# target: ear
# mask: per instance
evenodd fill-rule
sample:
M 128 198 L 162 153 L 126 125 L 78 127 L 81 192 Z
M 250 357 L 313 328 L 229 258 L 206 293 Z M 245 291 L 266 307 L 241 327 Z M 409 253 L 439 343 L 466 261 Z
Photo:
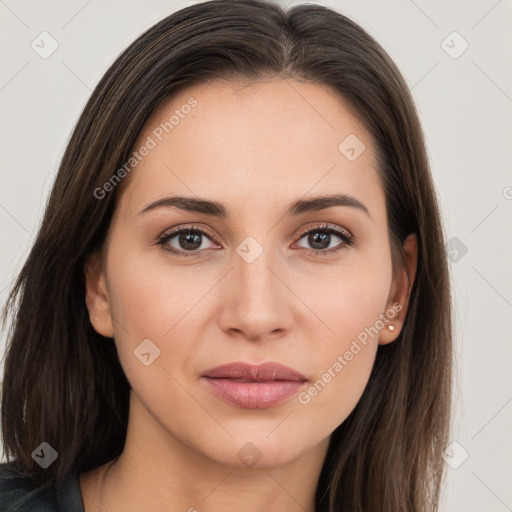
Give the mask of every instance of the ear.
M 112 338 L 114 334 L 111 310 L 106 283 L 105 274 L 103 269 L 101 252 L 97 251 L 88 257 L 84 265 L 84 269 L 86 289 L 86 303 L 92 325 L 96 331 L 103 336 Z
M 388 302 L 385 314 L 389 321 L 385 322 L 385 326 L 381 331 L 379 337 L 379 344 L 383 345 L 390 343 L 396 339 L 401 332 L 408 308 L 410 296 L 416 275 L 418 254 L 418 247 L 416 234 L 412 233 L 405 240 L 403 246 L 405 263 L 405 267 L 401 267 L 394 277 Z M 391 330 L 387 326 L 392 326 Z

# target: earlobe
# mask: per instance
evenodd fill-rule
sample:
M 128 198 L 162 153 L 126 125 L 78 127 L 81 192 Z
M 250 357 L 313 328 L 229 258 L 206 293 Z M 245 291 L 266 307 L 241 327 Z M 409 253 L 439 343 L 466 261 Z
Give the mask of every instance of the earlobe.
M 412 289 L 416 275 L 418 255 L 418 246 L 416 234 L 412 232 L 405 240 L 403 244 L 405 267 L 401 268 L 394 280 L 392 288 L 394 290 L 390 297 L 385 314 L 389 320 L 379 336 L 379 344 L 384 345 L 392 342 L 397 339 L 402 329 L 404 320 L 407 312 Z M 391 319 L 391 309 L 394 313 Z
M 113 337 L 114 333 L 108 293 L 106 286 L 106 281 L 102 265 L 101 255 L 99 251 L 89 257 L 84 265 L 84 269 L 86 293 L 85 299 L 90 318 L 91 323 L 96 331 L 103 336 L 108 337 Z
M 379 345 L 385 345 L 390 343 L 396 340 L 401 331 L 402 323 L 398 316 L 396 318 L 390 319 L 381 331 L 379 335 Z M 386 318 L 390 318 L 390 316 L 386 316 Z

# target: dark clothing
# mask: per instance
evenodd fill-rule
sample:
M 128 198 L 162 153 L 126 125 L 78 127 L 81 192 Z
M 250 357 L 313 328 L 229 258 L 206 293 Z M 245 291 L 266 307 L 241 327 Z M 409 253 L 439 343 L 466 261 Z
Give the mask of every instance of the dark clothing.
M 0 465 L 0 512 L 85 512 L 79 485 L 78 473 L 69 473 L 61 486 L 53 486 L 43 489 L 35 485 L 32 479 L 16 473 L 9 464 L 4 463 Z

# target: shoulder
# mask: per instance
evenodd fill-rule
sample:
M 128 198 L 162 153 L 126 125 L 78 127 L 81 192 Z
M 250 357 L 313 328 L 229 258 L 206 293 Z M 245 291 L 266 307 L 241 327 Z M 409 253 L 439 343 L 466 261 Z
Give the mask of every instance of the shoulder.
M 33 479 L 18 472 L 12 464 L 8 463 L 0 464 L 0 501 L 2 504 L 2 512 L 12 512 L 16 511 L 23 512 L 36 511 L 53 512 L 58 510 L 53 489 L 47 487 L 43 489 L 37 486 Z
M 76 474 L 70 474 L 61 487 L 57 491 L 53 485 L 44 487 L 39 486 L 32 478 L 22 474 L 10 463 L 1 463 L 0 468 L 0 503 L 2 503 L 2 512 L 51 512 L 68 511 L 84 512 Z

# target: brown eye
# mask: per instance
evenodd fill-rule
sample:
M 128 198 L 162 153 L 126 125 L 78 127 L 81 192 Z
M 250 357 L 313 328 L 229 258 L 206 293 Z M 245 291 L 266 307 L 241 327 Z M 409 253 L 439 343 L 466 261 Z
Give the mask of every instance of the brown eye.
M 330 233 L 317 231 L 307 235 L 307 240 L 310 245 L 312 249 L 321 250 L 326 249 L 330 246 L 332 236 Z
M 353 244 L 353 237 L 349 232 L 341 228 L 336 228 L 329 226 L 322 226 L 303 233 L 298 242 L 299 247 L 316 254 L 336 252 Z M 307 245 L 302 245 L 304 243 Z
M 177 240 L 178 244 L 182 249 L 187 250 L 196 250 L 200 248 L 202 244 L 202 234 L 196 232 L 186 231 L 188 232 L 183 232 L 177 235 Z
M 209 249 L 217 247 L 211 240 L 209 233 L 201 229 L 195 228 L 181 228 L 165 233 L 159 238 L 158 245 L 162 246 L 163 250 L 185 256 L 196 255 L 206 249 Z

